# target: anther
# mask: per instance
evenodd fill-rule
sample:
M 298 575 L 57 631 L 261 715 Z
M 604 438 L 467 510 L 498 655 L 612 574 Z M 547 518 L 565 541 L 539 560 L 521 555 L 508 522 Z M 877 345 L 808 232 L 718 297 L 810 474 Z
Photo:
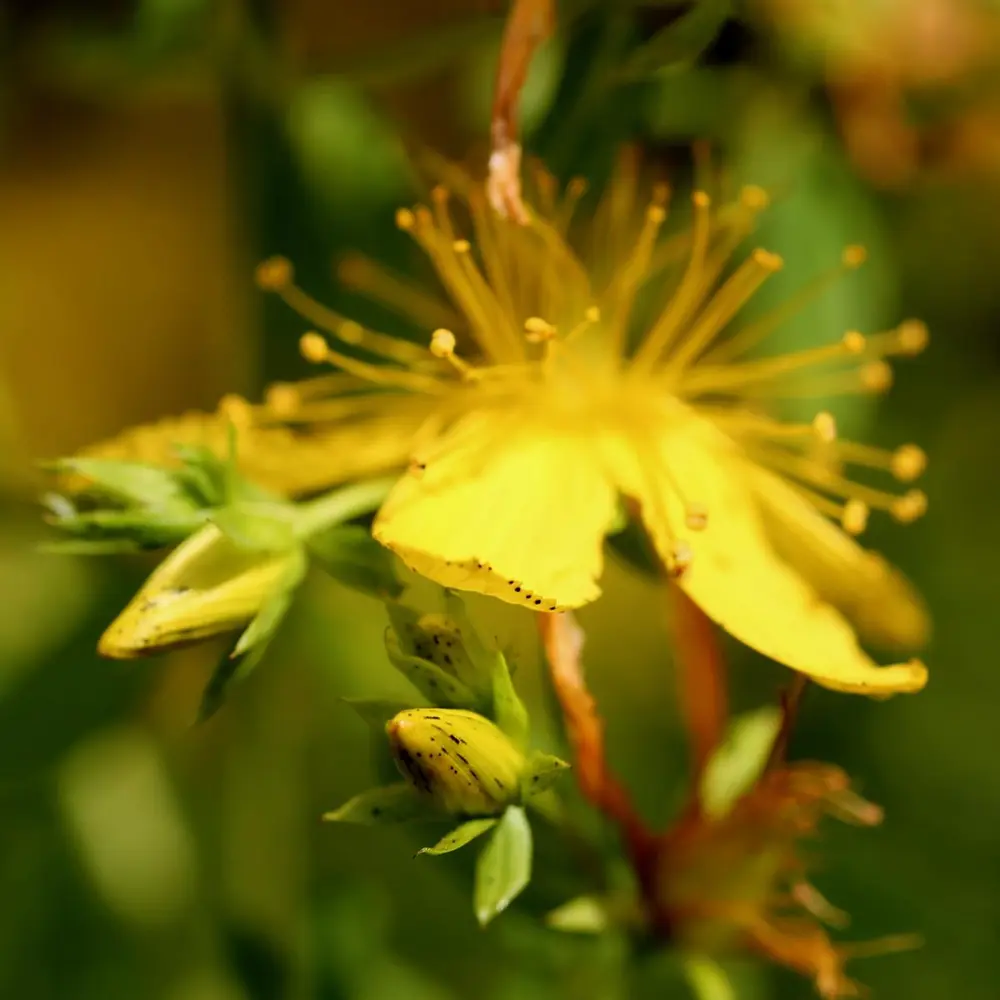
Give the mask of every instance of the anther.
M 845 248 L 841 258 L 843 266 L 854 270 L 864 264 L 867 258 L 867 250 L 862 245 L 850 245 Z
M 929 332 L 926 324 L 919 320 L 912 319 L 903 322 L 897 327 L 895 340 L 897 353 L 908 356 L 918 355 L 925 349 L 929 341 Z
M 540 343 L 552 340 L 557 336 L 557 328 L 540 317 L 530 317 L 525 321 L 524 326 L 527 340 L 532 343 Z
M 400 230 L 409 231 L 414 227 L 415 221 L 415 217 L 413 211 L 407 208 L 399 208 L 396 212 L 395 219 L 396 225 Z
M 327 360 L 329 353 L 328 345 L 320 334 L 313 331 L 302 335 L 299 342 L 300 351 L 304 359 L 312 363 L 321 363 Z
M 588 188 L 588 183 L 584 177 L 575 176 L 568 181 L 567 188 L 567 193 L 576 198 L 581 197 L 585 194 Z
M 235 394 L 228 394 L 220 400 L 218 407 L 219 413 L 238 427 L 248 427 L 252 421 L 252 407 L 245 399 Z
M 770 252 L 762 248 L 757 248 L 752 252 L 751 256 L 754 262 L 763 269 L 769 272 L 775 273 L 781 270 L 784 265 L 784 260 L 780 255 Z
M 469 252 L 471 248 L 471 243 L 466 239 L 458 239 L 453 242 L 452 247 L 454 251 L 459 254 L 464 254 Z
M 891 366 L 883 360 L 877 360 L 864 365 L 859 371 L 861 385 L 864 390 L 873 393 L 883 393 L 891 387 L 893 382 L 893 372 Z
M 267 388 L 265 395 L 265 405 L 277 416 L 287 416 L 297 411 L 301 405 L 301 397 L 295 385 L 287 383 L 275 383 Z
M 741 189 L 740 196 L 740 201 L 744 207 L 755 210 L 760 210 L 766 208 L 769 203 L 769 196 L 765 189 L 757 185 L 746 185 Z
M 364 329 L 357 323 L 351 320 L 347 320 L 338 326 L 336 331 L 338 338 L 348 344 L 355 345 L 360 344 L 364 337 Z
M 449 192 L 447 188 L 442 185 L 436 185 L 431 192 L 432 199 L 437 203 L 443 203 L 447 201 L 449 197 Z
M 276 292 L 281 291 L 289 286 L 294 279 L 294 270 L 289 260 L 280 256 L 274 256 L 258 264 L 255 270 L 255 282 L 261 290 Z
M 845 505 L 841 517 L 841 525 L 846 532 L 856 536 L 862 534 L 867 526 L 870 511 L 868 505 L 857 499 L 850 499 Z
M 816 414 L 812 422 L 812 426 L 816 435 L 821 442 L 829 444 L 833 442 L 837 436 L 837 428 L 836 421 L 833 415 L 827 411 L 822 411 Z
M 926 469 L 927 459 L 925 452 L 918 446 L 913 444 L 907 444 L 898 448 L 893 454 L 890 461 L 890 469 L 893 475 L 901 482 L 911 482 L 921 476 Z
M 454 356 L 456 341 L 455 335 L 449 330 L 443 328 L 439 328 L 433 332 L 430 343 L 430 351 L 435 357 L 443 359 L 450 358 Z
M 707 192 L 700 190 L 695 190 L 692 195 L 692 202 L 695 207 L 699 209 L 706 209 L 710 207 L 711 203 L 711 198 Z
M 910 490 L 902 497 L 896 499 L 890 507 L 890 513 L 898 521 L 902 523 L 910 523 L 922 517 L 927 509 L 927 496 L 920 490 Z
M 646 211 L 646 217 L 649 222 L 656 225 L 662 224 L 665 220 L 666 216 L 666 212 L 664 208 L 661 204 L 651 204 Z
M 842 337 L 842 344 L 849 354 L 860 354 L 864 351 L 866 344 L 865 338 L 859 331 L 849 331 Z
M 685 524 L 688 529 L 694 531 L 702 531 L 707 527 L 708 519 L 708 510 L 703 504 L 697 503 L 689 503 L 685 509 Z

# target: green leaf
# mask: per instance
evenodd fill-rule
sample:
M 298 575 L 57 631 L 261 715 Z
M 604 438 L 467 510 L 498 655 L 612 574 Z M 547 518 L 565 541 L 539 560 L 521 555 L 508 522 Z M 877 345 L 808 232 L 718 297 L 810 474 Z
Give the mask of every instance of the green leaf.
M 342 698 L 344 702 L 354 709 L 363 720 L 383 737 L 386 724 L 400 712 L 414 707 L 412 701 L 407 702 L 389 699 L 364 699 Z
M 80 457 L 58 460 L 45 466 L 55 472 L 75 474 L 83 477 L 89 481 L 94 491 L 112 499 L 131 505 L 159 507 L 178 502 L 184 503 L 186 498 L 172 471 L 160 467 L 137 462 Z
M 522 798 L 528 799 L 549 789 L 557 778 L 561 774 L 571 766 L 567 762 L 555 756 L 535 750 L 529 757 L 522 781 Z
M 474 909 L 480 925 L 484 926 L 505 909 L 526 888 L 531 876 L 532 848 L 531 830 L 524 810 L 517 806 L 510 806 L 505 811 L 477 861 L 474 894 Z
M 280 503 L 258 504 L 238 503 L 213 511 L 211 519 L 229 538 L 240 549 L 250 552 L 280 552 L 290 549 L 297 544 L 293 525 L 291 508 Z
M 699 794 L 704 811 L 709 817 L 717 818 L 726 815 L 738 799 L 750 789 L 762 773 L 781 726 L 782 714 L 777 707 L 766 707 L 738 717 L 731 725 L 725 739 L 710 759 L 703 774 Z
M 573 933 L 587 933 L 598 934 L 606 930 L 609 924 L 607 911 L 598 898 L 593 896 L 581 896 L 569 901 L 548 913 L 545 919 L 546 925 L 557 930 Z
M 529 720 L 526 707 L 514 688 L 506 659 L 501 652 L 494 653 L 492 673 L 493 685 L 493 717 L 497 725 L 511 740 L 517 746 L 523 749 L 526 745 L 529 732 Z
M 724 24 L 733 14 L 732 0 L 699 0 L 690 10 L 659 31 L 632 53 L 622 70 L 623 77 L 633 80 L 679 69 L 696 61 L 714 41 Z
M 337 809 L 323 815 L 324 821 L 371 825 L 390 824 L 434 817 L 437 813 L 433 808 L 417 791 L 406 784 L 400 783 L 368 790 L 354 797 Z
M 403 653 L 400 647 L 398 638 L 392 629 L 387 629 L 385 639 L 388 656 L 393 665 L 434 705 L 445 707 L 477 708 L 478 700 L 473 692 L 464 684 L 451 675 L 427 660 Z
M 310 553 L 328 574 L 347 586 L 383 600 L 398 598 L 404 589 L 397 574 L 395 556 L 387 549 L 374 540 L 367 529 L 356 525 L 338 525 L 307 537 L 307 546 Z
M 418 855 L 423 854 L 439 855 L 449 853 L 459 849 L 495 826 L 498 820 L 494 817 L 469 820 L 457 827 L 441 838 L 434 846 L 423 848 L 417 852 Z

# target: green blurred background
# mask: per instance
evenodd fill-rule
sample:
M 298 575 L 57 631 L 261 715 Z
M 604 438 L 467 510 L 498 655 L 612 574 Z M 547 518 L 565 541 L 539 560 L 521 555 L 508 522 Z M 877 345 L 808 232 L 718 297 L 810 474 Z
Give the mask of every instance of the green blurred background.
M 0 7 L 0 469 L 5 488 L 0 547 L 0 997 L 22 1000 L 204 1000 L 687 997 L 687 988 L 667 959 L 622 982 L 619 945 L 537 931 L 533 918 L 576 890 L 556 845 L 540 845 L 553 874 L 485 933 L 474 926 L 468 858 L 414 860 L 410 834 L 322 826 L 319 814 L 373 782 L 366 728 L 338 699 L 398 687 L 381 651 L 382 606 L 317 579 L 263 664 L 211 723 L 190 726 L 215 649 L 198 648 L 131 665 L 98 660 L 94 642 L 150 564 L 39 556 L 33 459 L 63 454 L 128 426 L 305 372 L 294 347 L 302 322 L 252 288 L 252 264 L 273 252 L 289 256 L 310 291 L 341 303 L 332 265 L 352 249 L 410 268 L 414 252 L 392 226 L 394 208 L 416 196 L 409 152 L 428 147 L 459 157 L 485 153 L 490 93 L 506 5 L 502 0 L 88 0 L 6 0 Z M 576 1 L 560 5 L 560 32 L 540 53 L 524 97 L 526 140 L 563 178 L 576 171 L 599 179 L 624 140 L 685 174 L 690 140 L 707 137 L 728 169 L 779 192 L 761 239 L 789 263 L 767 295 L 778 299 L 856 240 L 869 245 L 872 263 L 808 308 L 780 336 L 799 346 L 920 315 L 933 331 L 930 352 L 899 367 L 892 395 L 839 410 L 841 420 L 881 445 L 916 439 L 930 452 L 928 517 L 907 529 L 874 518 L 870 542 L 902 566 L 926 593 L 936 619 L 927 691 L 885 703 L 812 692 L 792 754 L 841 763 L 888 813 L 881 829 L 830 829 L 816 882 L 854 917 L 851 937 L 918 930 L 928 941 L 922 951 L 859 963 L 854 970 L 882 998 L 991 1000 L 1000 994 L 1000 676 L 995 661 L 1000 464 L 1000 5 L 989 0 L 704 0 L 701 4 Z M 631 572 L 612 566 L 601 603 L 580 615 L 590 637 L 588 670 L 609 725 L 612 756 L 650 818 L 663 823 L 678 800 L 685 766 L 659 594 Z M 746 960 L 729 966 L 741 998 L 809 997 L 811 984 Z M 737 708 L 772 701 L 787 673 L 730 649 Z M 544 702 L 530 624 L 505 609 L 489 611 L 497 634 L 518 653 L 529 696 Z

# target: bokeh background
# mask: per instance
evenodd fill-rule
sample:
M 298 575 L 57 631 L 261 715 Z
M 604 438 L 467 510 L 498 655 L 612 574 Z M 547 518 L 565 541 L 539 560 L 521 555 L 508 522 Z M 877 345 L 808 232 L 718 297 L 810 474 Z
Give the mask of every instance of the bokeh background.
M 408 269 L 415 255 L 392 225 L 394 207 L 416 197 L 413 154 L 428 147 L 456 157 L 482 155 L 505 4 L 500 0 L 61 0 L 5 0 L 0 7 L 0 744 L 0 997 L 23 1000 L 391 1000 L 689 996 L 668 955 L 623 982 L 618 945 L 536 931 L 533 917 L 574 891 L 556 847 L 542 844 L 539 885 L 485 933 L 473 924 L 469 858 L 414 859 L 411 834 L 322 826 L 319 814 L 373 782 L 367 730 L 339 698 L 398 688 L 381 650 L 382 606 L 317 579 L 261 666 L 209 724 L 190 726 L 215 650 L 200 648 L 129 665 L 97 659 L 95 639 L 150 567 L 140 559 L 79 560 L 38 554 L 37 459 L 64 454 L 134 423 L 214 403 L 228 390 L 255 395 L 268 380 L 305 374 L 294 347 L 302 322 L 252 287 L 253 263 L 271 253 L 287 254 L 312 292 L 339 303 L 334 262 L 357 249 Z M 792 754 L 841 763 L 888 815 L 876 831 L 831 828 L 822 846 L 818 885 L 853 916 L 852 937 L 916 930 L 927 938 L 922 951 L 858 963 L 854 971 L 884 1000 L 994 1000 L 1000 981 L 1000 674 L 996 662 L 1000 545 L 1000 4 L 990 0 L 712 0 L 699 3 L 566 0 L 557 36 L 541 50 L 524 96 L 526 142 L 561 175 L 602 176 L 623 141 L 686 176 L 692 139 L 710 139 L 718 163 L 777 192 L 761 238 L 789 263 L 767 292 L 772 302 L 835 259 L 846 242 L 865 242 L 872 262 L 804 310 L 780 335 L 799 346 L 920 315 L 933 331 L 929 353 L 901 366 L 886 400 L 854 400 L 839 417 L 880 444 L 919 440 L 930 454 L 928 517 L 907 529 L 873 518 L 871 541 L 918 581 L 935 614 L 928 690 L 880 704 L 813 691 Z M 685 766 L 660 595 L 633 572 L 613 565 L 602 601 L 580 616 L 590 636 L 588 670 L 609 725 L 612 756 L 651 819 L 664 822 L 678 802 Z M 744 960 L 728 965 L 741 999 L 810 997 L 809 983 Z M 772 701 L 786 673 L 731 648 L 735 704 L 744 708 Z M 544 709 L 535 644 L 524 618 L 499 611 L 492 627 L 518 653 L 527 693 Z

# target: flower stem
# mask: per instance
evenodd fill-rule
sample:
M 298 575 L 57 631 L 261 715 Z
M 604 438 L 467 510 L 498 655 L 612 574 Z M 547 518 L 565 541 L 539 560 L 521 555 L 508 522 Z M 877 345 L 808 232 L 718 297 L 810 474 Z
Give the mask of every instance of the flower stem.
M 302 539 L 334 525 L 372 511 L 378 508 L 396 481 L 392 477 L 353 484 L 322 496 L 301 506 L 296 524 L 296 532 Z

